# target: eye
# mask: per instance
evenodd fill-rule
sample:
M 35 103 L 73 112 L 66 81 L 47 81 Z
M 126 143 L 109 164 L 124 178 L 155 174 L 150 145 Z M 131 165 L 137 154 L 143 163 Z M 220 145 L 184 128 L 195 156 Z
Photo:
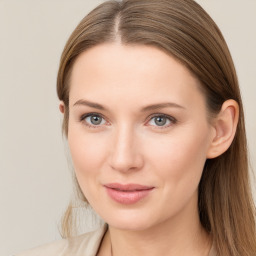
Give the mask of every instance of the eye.
M 168 127 L 173 124 L 176 123 L 176 119 L 170 116 L 162 114 L 158 114 L 160 115 L 156 115 L 152 117 L 151 117 L 150 121 L 147 123 L 152 126 L 156 126 L 164 128 Z
M 84 122 L 86 126 L 91 127 L 97 128 L 97 126 L 100 126 L 106 124 L 106 121 L 101 115 L 97 114 L 91 113 L 89 114 L 84 115 L 80 118 L 81 119 L 79 120 Z

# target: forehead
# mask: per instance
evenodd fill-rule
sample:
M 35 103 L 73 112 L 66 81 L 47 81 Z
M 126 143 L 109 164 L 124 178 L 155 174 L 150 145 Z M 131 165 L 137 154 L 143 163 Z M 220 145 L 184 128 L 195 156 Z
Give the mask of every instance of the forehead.
M 138 103 L 138 99 L 143 104 L 150 100 L 153 103 L 159 101 L 170 101 L 174 100 L 178 103 L 189 104 L 192 99 L 203 101 L 203 96 L 199 89 L 200 83 L 191 73 L 187 68 L 174 58 L 159 49 L 152 46 L 138 45 L 122 45 L 118 43 L 111 43 L 96 46 L 84 52 L 79 56 L 74 64 L 70 81 L 70 99 L 71 103 L 83 97 L 113 103 L 113 99 L 120 100 Z

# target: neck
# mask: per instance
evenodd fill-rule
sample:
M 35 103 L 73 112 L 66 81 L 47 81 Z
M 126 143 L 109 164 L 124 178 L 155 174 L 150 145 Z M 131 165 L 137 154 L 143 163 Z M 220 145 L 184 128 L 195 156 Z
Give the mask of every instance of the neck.
M 136 231 L 132 231 L 122 230 L 110 227 L 108 232 L 104 240 L 105 245 L 104 256 L 106 255 L 106 251 L 108 251 L 108 255 L 115 256 L 139 256 L 143 255 L 152 256 L 156 256 L 160 255 L 165 256 L 182 256 L 186 255 L 193 256 L 207 256 L 209 253 L 211 245 L 211 239 L 208 233 L 201 227 L 200 222 L 191 222 L 188 229 L 188 225 L 182 227 L 175 225 L 171 225 L 168 221 L 146 230 Z
M 207 256 L 209 253 L 211 245 L 211 237 L 203 228 L 200 222 L 197 207 L 192 211 L 188 206 L 189 209 L 180 212 L 171 218 L 152 225 L 148 228 L 137 230 L 130 230 L 117 228 L 109 225 L 109 229 L 103 241 L 102 245 L 99 256 L 103 255 L 114 256 L 139 256 L 143 255 L 152 256 L 159 256 L 157 255 L 166 256 Z

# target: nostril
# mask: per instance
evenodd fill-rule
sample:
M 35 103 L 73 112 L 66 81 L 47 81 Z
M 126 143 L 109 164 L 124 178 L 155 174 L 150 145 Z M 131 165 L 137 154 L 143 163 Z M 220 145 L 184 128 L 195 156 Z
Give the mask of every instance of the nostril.
M 123 172 L 132 171 L 136 170 L 141 169 L 142 165 L 143 165 L 143 161 L 142 157 L 134 152 L 132 153 L 134 154 L 126 154 L 119 152 L 117 153 L 111 157 L 110 164 L 112 168 L 113 169 L 117 171 Z

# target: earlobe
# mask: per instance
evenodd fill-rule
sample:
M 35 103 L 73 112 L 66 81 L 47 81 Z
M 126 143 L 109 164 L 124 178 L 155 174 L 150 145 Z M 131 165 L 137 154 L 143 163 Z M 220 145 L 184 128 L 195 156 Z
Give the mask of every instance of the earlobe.
M 60 111 L 63 115 L 65 111 L 65 105 L 63 101 L 60 101 L 59 108 Z
M 220 112 L 215 119 L 213 125 L 215 130 L 215 134 L 212 140 L 208 150 L 207 158 L 214 158 L 219 156 L 225 152 L 230 146 L 233 140 L 235 135 L 238 122 L 239 114 L 239 107 L 237 102 L 233 100 L 228 100 L 223 103 L 223 104 Z

